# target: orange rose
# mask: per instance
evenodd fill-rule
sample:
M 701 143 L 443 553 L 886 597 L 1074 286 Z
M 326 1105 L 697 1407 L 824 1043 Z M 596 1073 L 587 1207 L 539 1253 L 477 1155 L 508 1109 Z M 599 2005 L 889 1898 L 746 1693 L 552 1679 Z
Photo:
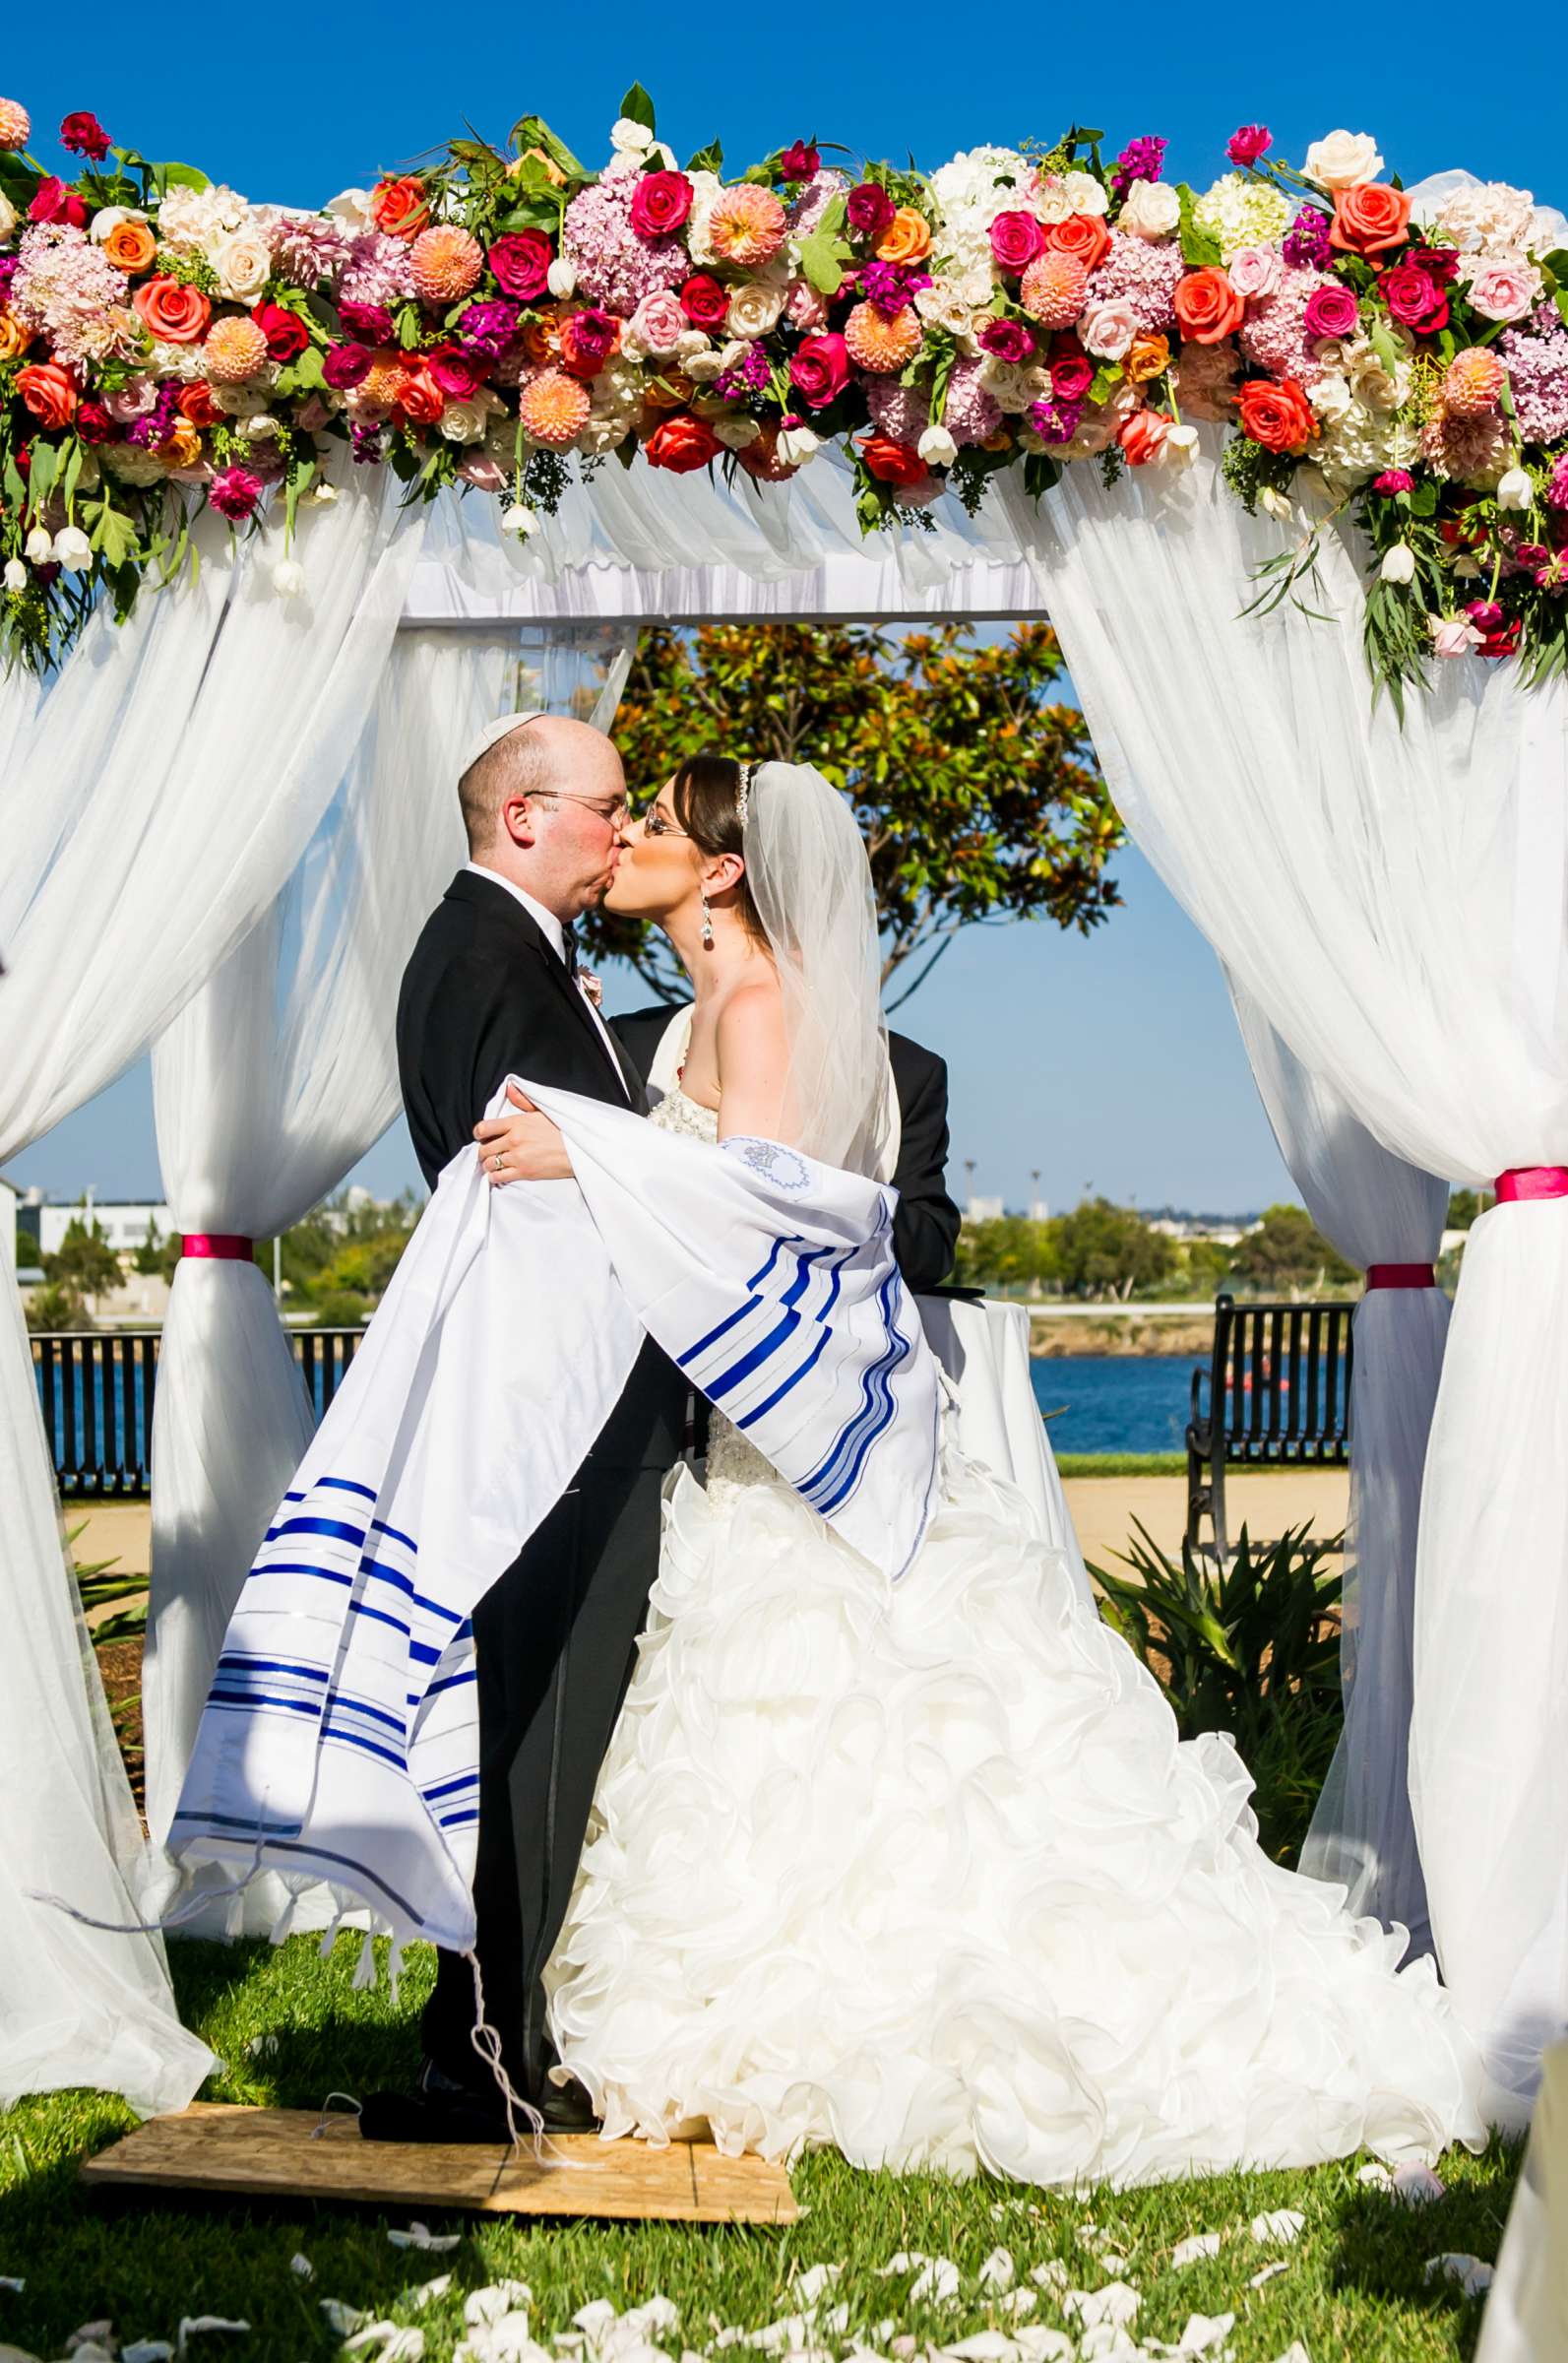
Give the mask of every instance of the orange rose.
M 0 362 L 15 359 L 25 352 L 31 341 L 31 333 L 17 316 L 0 303 Z
M 407 418 L 415 423 L 431 424 L 440 418 L 446 403 L 446 397 L 427 371 L 418 363 L 405 364 L 401 373 L 396 398 L 397 404 Z
M 668 417 L 660 423 L 644 447 L 646 457 L 651 466 L 678 473 L 689 473 L 707 465 L 719 455 L 721 447 L 708 423 L 688 413 Z
M 158 448 L 158 457 L 172 468 L 191 468 L 199 463 L 203 455 L 201 436 L 196 426 L 184 415 L 175 420 L 168 438 Z
M 167 277 L 149 281 L 133 292 L 132 305 L 152 335 L 159 341 L 175 343 L 197 343 L 204 337 L 212 316 L 211 303 L 200 290 Z
M 1241 326 L 1244 315 L 1244 299 L 1233 287 L 1223 269 L 1207 267 L 1187 274 L 1176 285 L 1173 304 L 1179 326 L 1186 340 L 1203 345 L 1217 345 Z
M 931 250 L 931 231 L 925 220 L 914 208 L 900 207 L 876 246 L 876 258 L 889 264 L 908 265 L 922 260 Z
M 1394 251 L 1406 241 L 1411 204 L 1410 194 L 1376 182 L 1335 191 L 1335 216 L 1330 231 L 1330 243 L 1336 250 L 1374 257 Z
M 177 406 L 183 417 L 196 427 L 211 426 L 222 422 L 226 415 L 214 401 L 206 379 L 196 379 L 184 386 L 177 398 Z
M 101 242 L 100 251 L 110 264 L 130 276 L 143 271 L 153 263 L 157 250 L 156 238 L 146 223 L 126 219 L 115 225 Z
M 1082 261 L 1087 272 L 1093 272 L 1109 250 L 1109 232 L 1103 218 L 1096 215 L 1074 215 L 1064 221 L 1045 226 L 1046 249 L 1067 253 Z
M 562 349 L 562 322 L 566 314 L 564 305 L 551 315 L 539 315 L 526 322 L 522 334 L 523 349 L 529 360 L 536 365 L 552 365 L 560 360 Z
M 1269 450 L 1282 453 L 1300 450 L 1319 433 L 1317 420 L 1301 385 L 1289 378 L 1277 382 L 1256 378 L 1241 386 L 1236 407 L 1243 432 Z
M 1146 383 L 1162 374 L 1170 361 L 1168 340 L 1162 335 L 1146 335 L 1135 338 L 1123 363 L 1127 379 L 1136 384 Z
M 46 428 L 57 429 L 67 424 L 77 410 L 77 394 L 72 379 L 57 363 L 30 364 L 19 371 L 15 385 L 28 411 Z
M 868 472 L 879 479 L 902 488 L 925 482 L 929 470 L 914 448 L 895 438 L 880 434 L 871 434 L 857 446 Z
M 1136 467 L 1150 464 L 1160 458 L 1169 430 L 1169 422 L 1158 413 L 1146 408 L 1133 413 L 1122 422 L 1116 438 L 1129 465 Z
M 411 241 L 429 223 L 429 209 L 424 183 L 412 175 L 382 180 L 371 195 L 370 211 L 377 227 L 385 234 Z
M 993 452 L 1007 451 L 1013 447 L 1013 433 L 1003 424 L 991 435 L 982 440 L 980 448 Z
M 693 383 L 682 371 L 671 370 L 646 384 L 643 393 L 645 409 L 659 412 L 681 409 L 692 399 L 695 391 Z

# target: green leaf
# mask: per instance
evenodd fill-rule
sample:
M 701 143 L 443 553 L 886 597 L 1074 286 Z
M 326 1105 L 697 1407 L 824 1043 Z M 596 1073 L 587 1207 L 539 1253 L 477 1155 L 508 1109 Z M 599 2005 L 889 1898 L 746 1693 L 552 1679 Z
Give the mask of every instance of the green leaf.
M 410 304 L 404 304 L 398 315 L 398 335 L 401 349 L 411 351 L 417 348 L 422 330 L 422 322 L 417 308 Z
M 624 96 L 619 109 L 620 116 L 644 127 L 652 134 L 656 129 L 656 117 L 653 99 L 639 83 L 634 83 Z
M 181 187 L 205 191 L 212 185 L 208 176 L 197 167 L 179 162 L 166 162 L 154 166 L 154 176 L 160 192 L 172 187 Z
M 1218 240 L 1197 227 L 1194 221 L 1194 211 L 1197 201 L 1196 194 L 1188 184 L 1182 183 L 1177 185 L 1180 213 L 1179 238 L 1183 258 L 1192 268 L 1216 268 L 1222 264 L 1222 250 Z
M 528 114 L 518 120 L 509 136 L 509 145 L 522 156 L 534 147 L 546 154 L 569 178 L 581 182 L 591 177 L 579 159 L 551 130 L 543 118 L 535 114 Z
M 1402 351 L 1394 339 L 1387 323 L 1378 317 L 1371 327 L 1369 340 L 1383 369 L 1392 377 L 1396 375 L 1403 356 Z
M 513 206 L 497 223 L 498 229 L 504 232 L 514 232 L 525 228 L 540 230 L 553 234 L 560 228 L 561 205 L 552 193 L 529 197 L 523 202 Z
M 89 522 L 90 540 L 94 549 L 101 554 L 105 565 L 112 573 L 127 566 L 137 551 L 139 539 L 135 525 L 124 513 L 114 508 L 106 497 L 84 504 L 84 516 Z
M 800 249 L 801 270 L 809 283 L 819 293 L 830 296 L 837 293 L 842 284 L 845 266 L 852 259 L 852 249 L 842 233 L 847 218 L 847 198 L 842 194 L 833 199 L 816 227 L 802 243 Z
M 723 153 L 721 143 L 716 140 L 692 156 L 686 168 L 688 172 L 707 171 L 719 176 L 722 172 Z

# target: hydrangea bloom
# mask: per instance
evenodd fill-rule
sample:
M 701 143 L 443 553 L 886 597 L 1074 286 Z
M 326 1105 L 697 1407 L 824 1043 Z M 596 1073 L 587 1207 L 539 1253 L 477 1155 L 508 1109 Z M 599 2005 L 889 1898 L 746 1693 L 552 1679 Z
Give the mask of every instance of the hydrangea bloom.
M 1276 188 L 1234 172 L 1223 176 L 1195 202 L 1193 217 L 1195 226 L 1219 242 L 1223 262 L 1241 248 L 1278 242 L 1290 222 L 1292 209 L 1287 199 Z
M 1305 330 L 1306 307 L 1316 289 L 1329 283 L 1316 271 L 1290 270 L 1284 275 L 1278 293 L 1252 304 L 1238 336 L 1242 351 L 1251 364 L 1277 377 L 1292 377 L 1309 390 L 1325 373 L 1326 363 L 1315 351 Z
M 1149 334 L 1160 333 L 1175 325 L 1174 289 L 1186 267 L 1178 243 L 1160 243 L 1111 230 L 1109 251 L 1090 279 L 1085 303 L 1092 305 L 1123 298 L 1133 306 L 1141 329 Z
M 160 244 L 179 255 L 206 254 L 226 234 L 239 228 L 251 211 L 245 198 L 225 184 L 214 184 L 202 190 L 174 185 L 164 196 L 158 208 L 158 235 Z
M 280 272 L 304 288 L 336 291 L 350 252 L 350 240 L 341 224 L 321 216 L 282 216 L 273 224 L 272 250 Z
M 982 359 L 961 358 L 955 363 L 950 376 L 942 420 L 959 445 L 982 443 L 998 431 L 1004 417 L 1000 407 L 981 381 Z
M 902 385 L 896 376 L 872 377 L 865 386 L 866 405 L 873 423 L 881 433 L 901 443 L 914 447 L 930 422 L 928 400 L 918 389 Z
M 1506 330 L 1499 340 L 1498 352 L 1507 370 L 1522 439 L 1527 441 L 1555 442 L 1568 435 L 1568 330 L 1553 314 L 1554 326 L 1547 335 L 1526 335 L 1517 330 Z
M 57 359 L 67 364 L 103 355 L 105 331 L 124 305 L 125 280 L 81 230 L 62 224 L 37 225 L 24 232 L 9 300 L 27 327 L 48 334 Z
M 360 304 L 390 307 L 413 296 L 414 288 L 408 242 L 371 229 L 352 239 L 339 289 L 344 300 Z
M 983 146 L 957 156 L 932 174 L 931 188 L 939 209 L 941 225 L 936 240 L 937 250 L 953 259 L 954 275 L 962 281 L 973 276 L 982 301 L 990 290 L 992 262 L 989 234 L 991 222 L 1002 212 L 1026 209 L 1034 170 L 1017 150 Z
M 628 317 L 647 295 L 680 287 L 691 273 L 686 240 L 678 232 L 644 240 L 632 229 L 630 216 L 637 185 L 635 177 L 606 180 L 581 191 L 567 208 L 561 248 L 576 270 L 578 291 L 595 304 Z

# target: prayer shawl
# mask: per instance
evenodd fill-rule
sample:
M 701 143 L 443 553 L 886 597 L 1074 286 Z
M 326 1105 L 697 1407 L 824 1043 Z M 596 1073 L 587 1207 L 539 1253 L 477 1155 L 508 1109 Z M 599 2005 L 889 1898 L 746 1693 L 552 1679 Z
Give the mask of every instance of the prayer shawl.
M 716 1149 L 600 1103 L 521 1080 L 521 1088 L 562 1127 L 577 1180 L 490 1187 L 472 1146 L 452 1160 L 263 1543 L 226 1632 L 168 1843 L 185 1863 L 218 1859 L 280 1872 L 296 1887 L 323 1879 L 369 1908 L 378 1926 L 464 1952 L 475 1939 L 470 1882 L 479 1790 L 471 1611 L 566 1490 L 626 1382 L 647 1331 L 850 1545 L 895 1580 L 920 1547 L 937 1486 L 939 1385 L 935 1364 L 892 1257 L 893 1190 L 763 1139 L 733 1138 Z

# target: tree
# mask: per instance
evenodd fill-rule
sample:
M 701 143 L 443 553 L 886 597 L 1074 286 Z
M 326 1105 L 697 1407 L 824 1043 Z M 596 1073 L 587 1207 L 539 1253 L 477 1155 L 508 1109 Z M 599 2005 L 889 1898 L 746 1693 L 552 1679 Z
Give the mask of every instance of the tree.
M 685 634 L 662 626 L 643 634 L 614 729 L 635 798 L 650 799 L 683 756 L 715 750 L 749 759 L 809 760 L 847 795 L 867 845 L 882 929 L 884 985 L 899 975 L 898 1002 L 913 992 L 965 925 L 1041 917 L 1088 933 L 1121 899 L 1104 868 L 1123 834 L 1077 708 L 1059 700 L 1063 660 L 1048 625 L 1022 624 L 1000 641 L 974 644 L 969 624 L 945 624 L 900 638 L 876 627 L 713 624 Z M 579 925 L 595 955 L 626 957 L 663 997 L 684 997 L 685 985 L 666 947 L 644 926 L 599 912 Z
M 56 1285 L 69 1295 L 90 1303 L 94 1297 L 118 1286 L 122 1277 L 121 1263 L 96 1224 L 74 1217 L 67 1229 L 59 1248 L 41 1259 L 46 1281 Z
M 1124 1301 L 1139 1293 L 1168 1283 L 1176 1261 L 1173 1245 L 1167 1235 L 1154 1231 L 1135 1209 L 1120 1208 L 1099 1196 L 1053 1220 L 1058 1266 L 1064 1292 L 1090 1298 L 1117 1297 Z
M 998 1219 L 963 1224 L 955 1252 L 955 1279 L 962 1286 L 1037 1287 L 1058 1277 L 1058 1260 L 1052 1224 L 1016 1216 L 1005 1216 Z
M 51 1283 L 31 1292 L 26 1309 L 26 1325 L 31 1332 L 41 1333 L 84 1330 L 94 1326 L 80 1296 L 63 1284 Z
M 1491 1193 L 1466 1188 L 1451 1191 L 1447 1215 L 1446 1229 L 1468 1231 L 1492 1202 Z
M 1257 1229 L 1244 1236 L 1231 1259 L 1232 1277 L 1258 1289 L 1304 1291 L 1330 1284 L 1343 1287 L 1354 1284 L 1360 1276 L 1318 1232 L 1304 1208 L 1284 1204 L 1267 1208 Z

